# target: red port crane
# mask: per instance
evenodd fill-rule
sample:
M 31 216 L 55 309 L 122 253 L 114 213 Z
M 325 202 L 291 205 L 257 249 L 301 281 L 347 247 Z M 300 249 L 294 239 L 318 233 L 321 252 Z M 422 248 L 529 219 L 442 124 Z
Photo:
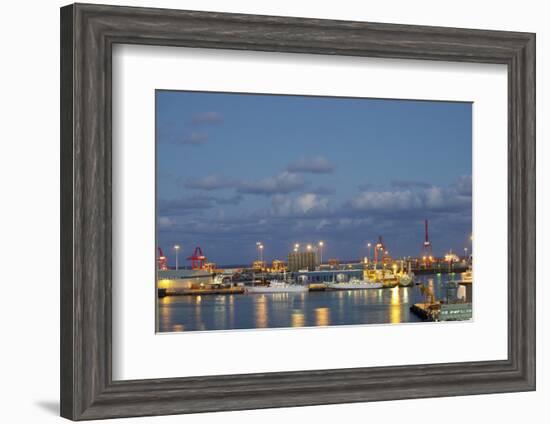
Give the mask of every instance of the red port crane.
M 425 226 L 425 239 L 423 245 L 423 260 L 426 261 L 433 262 L 432 245 L 429 239 L 428 220 L 426 219 L 424 220 Z
M 159 252 L 158 261 L 158 269 L 161 270 L 168 270 L 168 268 L 167 259 L 162 250 L 159 246 L 158 249 L 158 254 Z
M 193 255 L 186 259 L 191 261 L 191 266 L 193 270 L 200 270 L 205 269 L 205 263 L 207 259 L 204 255 L 201 248 L 197 246 L 194 251 Z
M 386 248 L 383 242 L 382 236 L 380 235 L 378 239 L 378 241 L 375 246 L 374 255 L 374 261 L 376 265 L 378 263 L 378 259 L 379 251 L 382 251 L 381 258 L 382 263 L 384 263 L 384 260 L 386 256 Z

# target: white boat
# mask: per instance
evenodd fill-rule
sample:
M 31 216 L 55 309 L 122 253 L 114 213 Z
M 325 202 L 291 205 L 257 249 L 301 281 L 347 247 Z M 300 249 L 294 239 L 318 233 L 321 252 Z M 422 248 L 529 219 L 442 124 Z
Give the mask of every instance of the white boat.
M 473 273 L 471 268 L 461 274 L 462 280 L 458 282 L 460 283 L 465 284 L 472 284 L 473 278 Z
M 458 287 L 457 292 L 457 299 L 462 301 L 466 301 L 467 295 L 466 287 L 464 285 L 460 284 Z
M 374 280 L 381 283 L 385 287 L 395 287 L 399 285 L 399 280 L 396 274 L 392 270 L 386 269 L 380 270 L 375 270 Z
M 213 285 L 218 285 L 227 284 L 231 282 L 231 277 L 227 275 L 220 274 L 216 274 L 214 278 L 212 284 Z
M 402 274 L 399 277 L 399 286 L 404 287 L 412 286 L 414 281 L 414 273 L 410 272 Z
M 293 284 L 283 281 L 277 280 L 271 280 L 269 285 L 248 286 L 245 289 L 247 293 L 281 293 L 286 292 L 299 293 L 306 292 L 310 289 L 307 285 Z
M 383 283 L 379 282 L 375 282 L 360 280 L 356 278 L 352 278 L 347 282 L 337 282 L 333 281 L 326 284 L 329 289 L 340 290 L 349 290 L 370 289 L 378 289 L 383 287 Z
M 409 261 L 407 268 L 407 273 L 403 268 L 403 261 L 401 261 L 401 268 L 399 274 L 399 286 L 404 287 L 412 286 L 414 282 L 414 278 L 415 276 L 411 269 L 411 264 Z

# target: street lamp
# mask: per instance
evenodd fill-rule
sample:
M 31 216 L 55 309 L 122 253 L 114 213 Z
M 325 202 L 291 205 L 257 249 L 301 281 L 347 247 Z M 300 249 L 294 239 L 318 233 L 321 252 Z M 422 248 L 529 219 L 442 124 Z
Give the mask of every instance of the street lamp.
M 309 252 L 312 248 L 311 244 L 308 244 L 307 247 L 307 249 Z
M 466 246 L 464 249 L 465 254 L 465 258 L 467 261 L 468 257 L 468 249 Z
M 262 251 L 264 247 L 262 243 L 263 242 L 258 241 L 256 244 L 258 251 L 258 260 L 262 261 L 262 257 L 263 257 Z
M 262 244 L 259 245 L 260 253 L 260 261 L 262 264 L 263 267 L 263 253 L 264 245 Z
M 320 264 L 321 266 L 323 262 L 322 255 L 322 251 L 324 244 L 324 242 L 323 241 L 319 241 L 319 248 L 320 260 Z
M 176 262 L 175 260 L 176 266 L 176 270 L 180 269 L 179 268 L 179 263 L 178 265 L 179 257 L 179 251 L 180 247 L 179 245 L 175 245 L 174 247 L 176 254 Z

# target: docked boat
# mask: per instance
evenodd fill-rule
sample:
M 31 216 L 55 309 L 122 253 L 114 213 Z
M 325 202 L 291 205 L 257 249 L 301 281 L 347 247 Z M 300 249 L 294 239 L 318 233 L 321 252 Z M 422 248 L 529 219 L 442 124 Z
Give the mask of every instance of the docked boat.
M 227 275 L 222 274 L 218 274 L 213 278 L 212 285 L 218 286 L 221 285 L 231 284 L 231 277 Z
M 379 271 L 377 281 L 380 281 L 383 285 L 383 287 L 388 287 L 392 288 L 398 286 L 399 284 L 399 280 L 397 276 L 392 270 L 386 269 Z
M 369 270 L 365 272 L 365 276 L 366 280 L 371 282 L 375 282 L 382 285 L 382 287 L 387 288 L 391 288 L 399 285 L 399 280 L 397 275 L 389 269 L 378 269 L 374 268 L 376 269 Z
M 404 287 L 408 287 L 413 285 L 414 281 L 414 274 L 411 272 L 399 275 L 399 286 Z
M 327 283 L 327 288 L 335 290 L 350 290 L 371 289 L 378 289 L 383 287 L 383 284 L 380 282 L 374 282 L 370 281 L 360 280 L 356 278 L 352 278 L 347 282 L 335 282 L 335 281 Z
M 458 282 L 460 283 L 463 284 L 472 284 L 473 278 L 473 274 L 471 266 L 469 269 L 461 274 L 461 276 L 462 280 Z
M 307 285 L 294 284 L 279 280 L 273 280 L 269 282 L 269 285 L 257 285 L 247 286 L 244 290 L 248 293 L 283 293 L 287 292 L 292 293 L 298 293 L 307 292 L 309 289 Z
M 399 286 L 404 287 L 408 287 L 413 285 L 414 283 L 414 278 L 415 276 L 411 269 L 411 265 L 409 261 L 406 273 L 403 267 L 403 261 L 401 261 L 401 268 L 398 274 Z

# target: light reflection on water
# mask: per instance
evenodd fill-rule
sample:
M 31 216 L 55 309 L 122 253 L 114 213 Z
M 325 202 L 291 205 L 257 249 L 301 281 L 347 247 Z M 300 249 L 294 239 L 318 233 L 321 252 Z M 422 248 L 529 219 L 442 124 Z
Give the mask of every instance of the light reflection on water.
M 184 296 L 165 297 L 158 300 L 158 326 L 160 332 L 169 332 L 294 327 L 339 325 L 400 323 L 421 321 L 409 311 L 411 304 L 425 301 L 418 285 L 405 288 L 377 289 L 346 291 L 332 291 L 320 292 L 222 295 Z M 448 288 L 446 282 L 452 275 L 417 277 L 425 286 L 431 288 L 438 299 L 452 298 L 456 292 Z
M 316 326 L 326 326 L 330 325 L 330 309 L 325 307 L 323 308 L 319 308 L 315 309 L 316 317 Z
M 402 304 L 400 296 L 401 292 L 404 293 L 410 291 L 406 289 L 400 290 L 399 287 L 395 287 L 391 289 L 390 316 L 390 322 L 394 324 L 401 322 L 401 310 L 402 310 L 401 306 Z M 407 304 L 406 303 L 403 299 L 403 304 Z
M 268 315 L 267 302 L 267 298 L 265 294 L 259 295 L 256 303 L 255 316 L 256 316 L 255 323 L 255 328 L 268 328 Z
M 303 327 L 305 324 L 305 318 L 303 313 L 299 310 L 292 312 L 292 327 Z

